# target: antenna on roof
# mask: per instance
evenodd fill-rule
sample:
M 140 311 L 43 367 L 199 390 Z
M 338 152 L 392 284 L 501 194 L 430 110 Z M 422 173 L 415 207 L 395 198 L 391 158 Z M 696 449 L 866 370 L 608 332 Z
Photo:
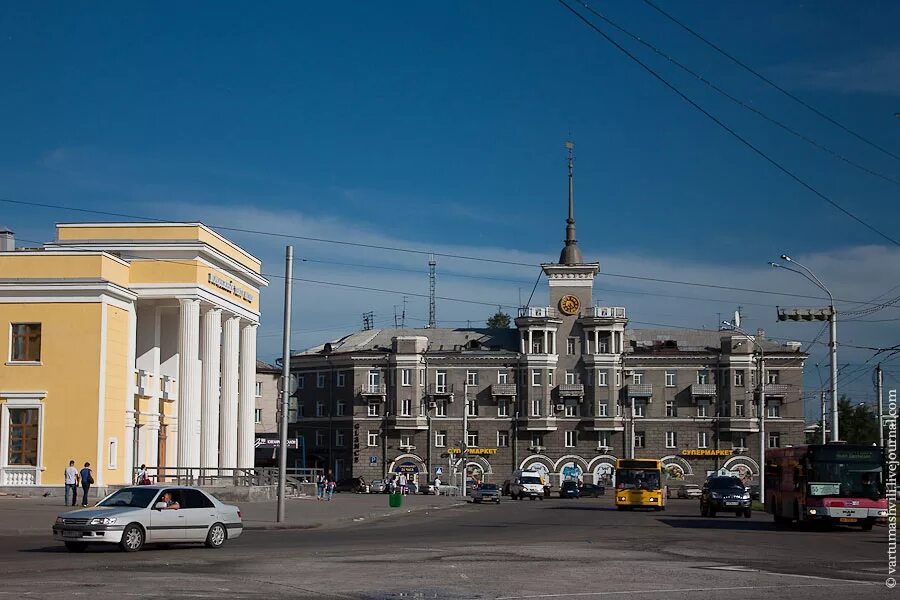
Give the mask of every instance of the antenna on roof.
M 362 314 L 363 319 L 363 330 L 366 331 L 373 329 L 374 323 L 374 312 L 370 311 Z
M 405 328 L 406 309 L 407 301 L 407 296 L 403 296 L 403 300 L 401 317 L 400 326 L 401 328 Z
M 397 309 L 397 305 L 393 305 L 394 313 L 394 325 L 395 329 L 399 327 L 398 320 Z
M 436 328 L 436 300 L 435 296 L 436 284 L 436 263 L 434 254 L 430 254 L 429 259 L 429 311 L 428 328 Z

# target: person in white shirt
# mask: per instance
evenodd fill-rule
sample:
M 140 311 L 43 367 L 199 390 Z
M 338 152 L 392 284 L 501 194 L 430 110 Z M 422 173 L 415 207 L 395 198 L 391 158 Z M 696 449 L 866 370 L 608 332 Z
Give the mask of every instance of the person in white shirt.
M 75 460 L 70 460 L 69 465 L 65 470 L 65 505 L 69 506 L 69 497 L 70 491 L 72 496 L 71 506 L 75 506 L 76 504 L 78 481 L 79 476 L 78 471 L 75 467 Z

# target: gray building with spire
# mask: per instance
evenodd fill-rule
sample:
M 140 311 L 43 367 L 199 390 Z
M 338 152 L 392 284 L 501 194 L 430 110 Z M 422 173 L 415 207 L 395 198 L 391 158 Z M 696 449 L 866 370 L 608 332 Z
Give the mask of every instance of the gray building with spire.
M 291 408 L 289 436 L 302 439 L 307 465 L 334 470 L 337 478 L 362 477 L 369 481 L 403 473 L 423 481 L 458 482 L 464 471 L 469 478 L 502 483 L 517 469 L 540 470 L 555 487 L 565 478 L 609 483 L 616 458 L 661 458 L 672 478 L 699 483 L 711 472 L 722 470 L 737 474 L 751 482 L 758 479 L 760 451 L 760 363 L 751 340 L 724 330 L 637 330 L 629 328 L 625 306 L 595 306 L 591 291 L 601 264 L 584 261 L 576 240 L 572 148 L 569 144 L 569 187 L 565 245 L 558 262 L 542 264 L 550 294 L 546 305 L 520 307 L 512 329 L 376 329 L 360 331 L 292 356 L 291 366 L 300 383 Z M 803 444 L 802 368 L 806 357 L 799 344 L 770 341 L 760 330 L 754 340 L 765 352 L 765 447 Z

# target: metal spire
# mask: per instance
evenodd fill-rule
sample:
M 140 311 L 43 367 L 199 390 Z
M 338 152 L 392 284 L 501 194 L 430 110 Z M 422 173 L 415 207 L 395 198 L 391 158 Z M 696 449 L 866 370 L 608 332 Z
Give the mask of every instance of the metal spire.
M 566 233 L 565 246 L 562 251 L 560 257 L 559 264 L 570 265 L 580 264 L 583 262 L 581 252 L 577 245 L 574 212 L 574 188 L 573 184 L 574 160 L 574 143 L 570 141 L 566 141 L 565 146 L 568 152 L 568 217 L 566 221 Z

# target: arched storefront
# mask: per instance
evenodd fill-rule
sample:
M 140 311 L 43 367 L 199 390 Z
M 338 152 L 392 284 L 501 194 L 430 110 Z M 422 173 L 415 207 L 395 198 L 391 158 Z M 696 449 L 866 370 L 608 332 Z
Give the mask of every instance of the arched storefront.
M 570 455 L 560 458 L 553 467 L 558 474 L 560 484 L 564 481 L 570 480 L 573 481 L 583 481 L 585 472 L 587 471 L 587 462 L 582 457 L 575 455 Z
M 554 469 L 554 462 L 548 457 L 544 455 L 533 455 L 524 459 L 520 465 L 520 469 L 527 470 L 539 473 L 545 483 L 545 485 L 551 483 L 551 473 Z
M 396 457 L 390 464 L 388 469 L 388 473 L 395 476 L 405 475 L 409 479 L 415 482 L 419 482 L 424 483 L 428 476 L 426 467 L 424 462 L 419 456 L 412 454 L 404 454 Z
M 735 456 L 726 461 L 723 466 L 723 469 L 734 472 L 741 478 L 745 485 L 749 485 L 754 479 L 758 481 L 759 475 L 759 464 L 754 460 L 747 456 Z
M 490 482 L 493 471 L 490 462 L 481 456 L 469 456 L 466 465 L 466 474 L 467 480 L 473 480 L 476 482 Z M 458 477 L 458 475 L 462 469 L 463 459 L 459 458 L 455 462 L 453 466 L 454 475 Z
M 603 484 L 609 486 L 614 486 L 614 481 L 615 465 L 617 458 L 611 455 L 600 455 L 591 460 L 586 471 L 592 473 L 593 479 L 593 483 L 598 484 Z
M 668 480 L 682 480 L 694 474 L 690 463 L 683 458 L 675 455 L 671 455 L 662 458 L 661 461 Z

